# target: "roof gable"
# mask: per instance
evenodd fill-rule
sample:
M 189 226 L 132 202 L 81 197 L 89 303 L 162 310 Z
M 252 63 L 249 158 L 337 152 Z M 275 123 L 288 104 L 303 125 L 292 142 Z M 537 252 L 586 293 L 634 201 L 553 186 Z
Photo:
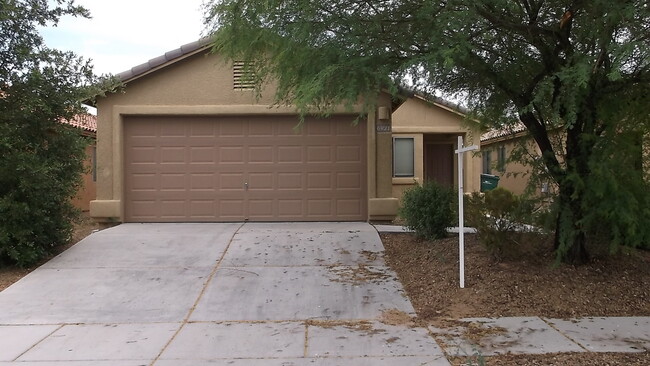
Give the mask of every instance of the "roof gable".
M 116 75 L 121 82 L 126 83 L 168 66 L 174 63 L 198 53 L 205 51 L 211 47 L 211 42 L 210 38 L 202 38 L 202 39 L 186 44 L 176 49 L 169 51 L 164 54 Z

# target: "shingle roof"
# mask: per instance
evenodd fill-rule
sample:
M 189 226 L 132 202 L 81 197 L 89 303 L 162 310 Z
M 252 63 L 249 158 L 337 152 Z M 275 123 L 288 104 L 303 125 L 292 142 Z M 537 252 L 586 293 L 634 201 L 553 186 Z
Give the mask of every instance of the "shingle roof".
M 188 55 L 193 54 L 202 50 L 209 48 L 211 39 L 206 37 L 184 45 L 176 49 L 169 51 L 164 54 L 116 75 L 119 80 L 123 82 L 127 82 L 151 71 L 161 66 L 169 63 Z
M 61 122 L 83 130 L 85 131 L 97 133 L 97 119 L 95 115 L 87 114 L 78 114 L 71 120 L 62 120 Z

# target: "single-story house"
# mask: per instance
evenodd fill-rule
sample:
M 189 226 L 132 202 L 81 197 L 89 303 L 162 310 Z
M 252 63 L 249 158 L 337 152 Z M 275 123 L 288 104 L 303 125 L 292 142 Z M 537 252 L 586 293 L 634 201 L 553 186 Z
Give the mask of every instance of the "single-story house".
M 523 124 L 518 124 L 512 128 L 499 130 L 489 131 L 481 136 L 481 143 L 482 173 L 487 174 L 495 175 L 499 177 L 498 186 L 506 189 L 516 194 L 522 194 L 528 189 L 534 189 L 534 193 L 538 195 L 552 192 L 556 187 L 550 182 L 542 182 L 534 187 L 529 187 L 531 167 L 519 161 L 512 161 L 511 156 L 515 150 L 525 149 L 530 156 L 542 156 L 539 148 L 531 137 Z
M 89 114 L 78 114 L 73 119 L 61 121 L 64 123 L 70 125 L 79 129 L 81 135 L 90 140 L 86 150 L 86 157 L 85 164 L 87 171 L 82 175 L 83 184 L 72 202 L 74 206 L 84 212 L 88 212 L 90 208 L 90 202 L 96 198 L 96 143 L 97 121 L 96 116 Z
M 97 100 L 98 172 L 97 199 L 91 202 L 91 216 L 99 220 L 128 222 L 307 221 L 347 221 L 392 220 L 397 212 L 400 194 L 403 187 L 431 176 L 452 183 L 455 136 L 461 134 L 473 139 L 472 131 L 459 127 L 463 117 L 450 108 L 414 96 L 397 103 L 387 94 L 381 95 L 375 109 L 353 124 L 361 105 L 352 111 L 341 107 L 326 118 L 308 116 L 301 127 L 294 107 L 273 106 L 271 85 L 257 98 L 242 72 L 242 63 L 229 63 L 217 54 L 211 53 L 207 41 L 196 41 L 118 75 L 125 85 L 125 92 L 108 95 Z M 480 162 L 467 154 L 466 190 L 478 190 Z

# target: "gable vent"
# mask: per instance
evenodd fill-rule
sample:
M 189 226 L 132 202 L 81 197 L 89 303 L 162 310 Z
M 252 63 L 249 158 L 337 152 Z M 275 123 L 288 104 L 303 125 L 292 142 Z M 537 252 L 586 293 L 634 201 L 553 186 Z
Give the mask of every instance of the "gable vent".
M 236 90 L 247 90 L 255 88 L 255 79 L 250 68 L 250 63 L 243 61 L 233 61 L 233 88 Z

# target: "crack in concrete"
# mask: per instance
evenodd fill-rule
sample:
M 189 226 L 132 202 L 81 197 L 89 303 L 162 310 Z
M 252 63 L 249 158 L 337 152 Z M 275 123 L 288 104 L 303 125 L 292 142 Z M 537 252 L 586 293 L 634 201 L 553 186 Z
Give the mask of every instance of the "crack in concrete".
M 164 352 L 174 340 L 189 321 L 190 318 L 206 291 L 209 285 L 216 274 L 223 260 L 235 237 L 238 233 L 244 226 L 247 222 L 243 222 L 235 231 L 231 237 L 228 243 L 221 256 L 215 265 L 202 288 L 197 298 L 185 317 L 181 323 L 178 329 L 172 336 L 169 341 L 165 344 L 161 350 L 148 366 L 153 366 L 157 362 Z

